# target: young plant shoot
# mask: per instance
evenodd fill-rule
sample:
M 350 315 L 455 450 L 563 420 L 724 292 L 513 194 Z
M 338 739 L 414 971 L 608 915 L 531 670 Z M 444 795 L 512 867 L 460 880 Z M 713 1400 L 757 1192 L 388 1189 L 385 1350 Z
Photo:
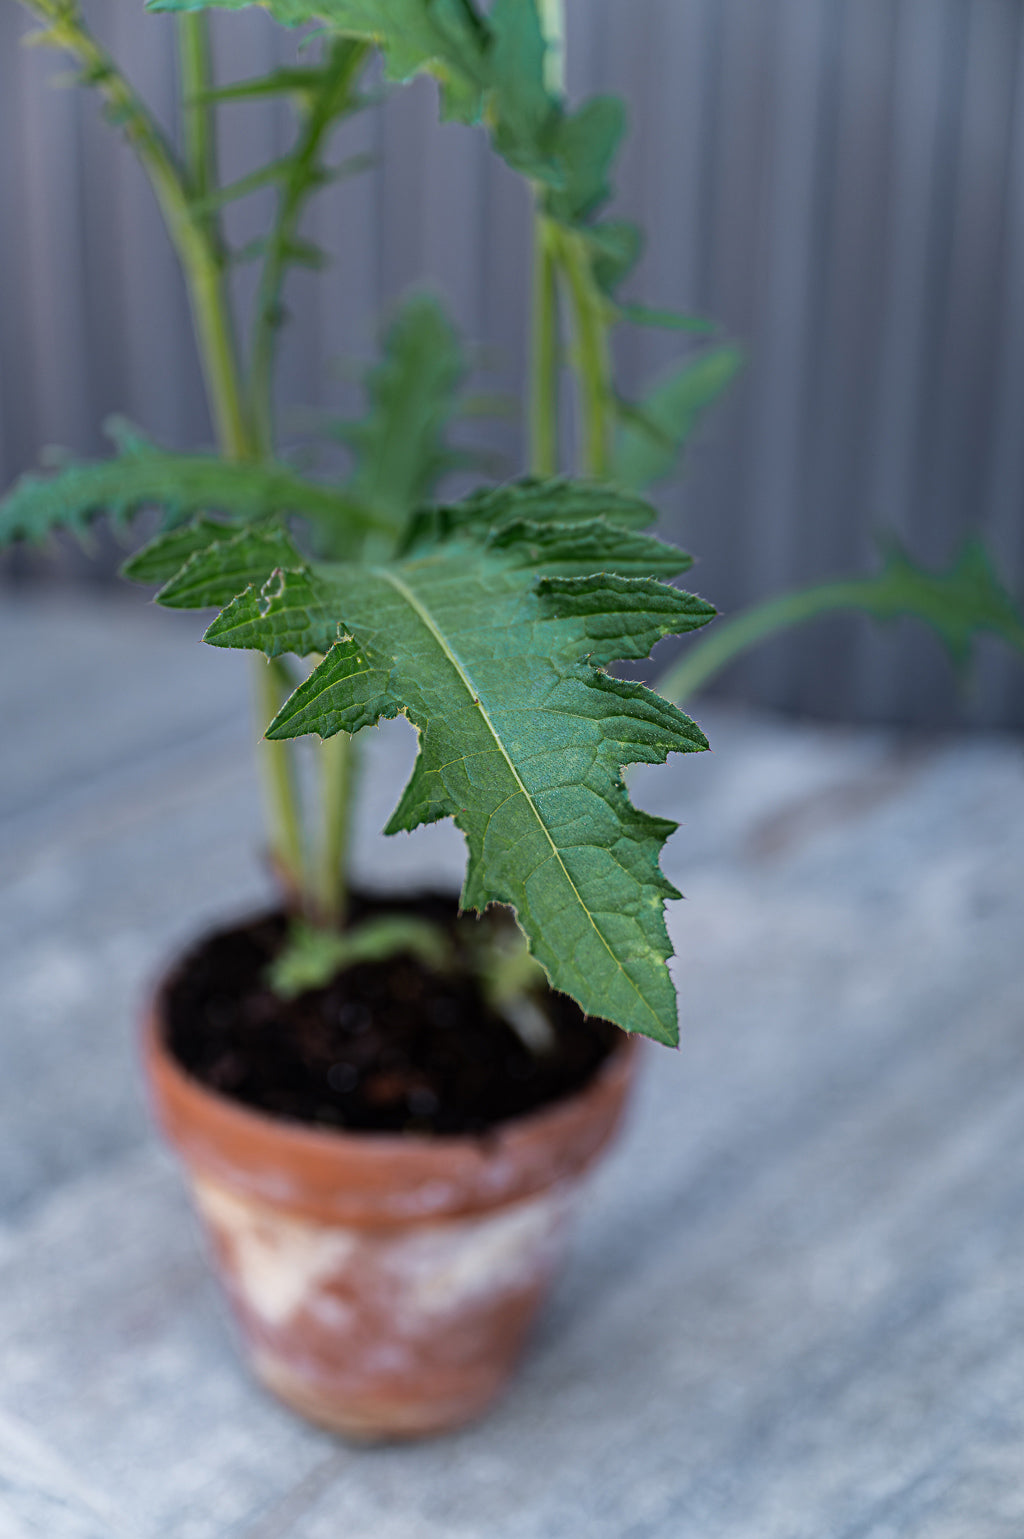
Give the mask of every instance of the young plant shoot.
M 668 674 L 661 694 L 609 672 L 614 663 L 644 659 L 662 638 L 702 629 L 715 614 L 708 602 L 675 585 L 692 558 L 649 532 L 657 517 L 642 492 L 672 470 L 702 414 L 740 368 L 738 349 L 710 340 L 708 323 L 619 298 L 642 247 L 636 226 L 605 214 L 626 114 L 617 98 L 600 95 L 571 108 L 563 90 L 564 25 L 558 0 L 386 0 L 267 0 L 266 9 L 288 27 L 308 25 L 299 64 L 226 87 L 213 79 L 206 10 L 243 10 L 250 0 L 150 0 L 149 10 L 177 11 L 181 133 L 175 144 L 89 29 L 77 0 L 22 0 L 40 26 L 31 39 L 70 56 L 146 169 L 186 280 L 218 452 L 177 454 L 114 422 L 115 457 L 21 480 L 0 505 L 0 538 L 42 539 L 57 527 L 79 531 L 101 511 L 123 521 L 145 506 L 162 510 L 162 529 L 123 569 L 170 607 L 218 610 L 205 641 L 255 653 L 272 858 L 295 915 L 290 942 L 271 973 L 282 996 L 324 983 L 338 969 L 405 951 L 439 970 L 452 965 L 446 938 L 421 921 L 387 914 L 346 928 L 357 734 L 383 719 L 405 715 L 420 737 L 415 770 L 385 829 L 389 834 L 451 817 L 466 836 L 468 860 L 461 905 L 478 913 L 495 903 L 512 908 L 535 962 L 498 944 L 478 960 L 489 998 L 541 1052 L 545 1025 L 530 1001 L 540 969 L 586 1012 L 671 1045 L 679 1038 L 663 905 L 677 894 L 659 867 L 660 849 L 675 825 L 631 805 L 622 769 L 707 748 L 702 731 L 677 705 L 749 644 L 832 607 L 854 607 L 883 617 L 910 612 L 933 624 L 959 659 L 984 627 L 1024 652 L 1021 613 L 974 545 L 950 571 L 933 577 L 894 553 L 882 574 L 793 594 L 724 624 Z M 467 373 L 457 338 L 435 299 L 417 294 L 396 311 L 367 382 L 367 415 L 330 429 L 352 457 L 344 479 L 315 479 L 287 462 L 276 425 L 274 375 L 288 276 L 294 267 L 324 264 L 302 225 L 312 196 L 329 182 L 362 166 L 331 157 L 335 130 L 369 101 L 362 75 L 375 53 L 392 83 L 426 71 L 438 80 L 444 117 L 486 129 L 494 149 L 531 186 L 534 234 L 527 475 L 449 503 L 436 500 L 440 477 L 468 459 L 448 441 Z M 272 98 L 290 103 L 296 124 L 289 153 L 232 185 L 219 180 L 216 128 L 221 112 L 256 112 Z M 620 323 L 668 327 L 693 339 L 678 367 L 641 402 L 625 401 L 613 382 L 611 332 Z M 232 251 L 222 218 L 229 203 L 270 187 L 277 207 L 264 239 Z M 319 812 L 300 807 L 292 740 L 318 737 Z M 260 269 L 248 326 L 236 325 L 232 277 L 240 261 Z M 576 397 L 573 431 L 558 417 L 566 368 Z

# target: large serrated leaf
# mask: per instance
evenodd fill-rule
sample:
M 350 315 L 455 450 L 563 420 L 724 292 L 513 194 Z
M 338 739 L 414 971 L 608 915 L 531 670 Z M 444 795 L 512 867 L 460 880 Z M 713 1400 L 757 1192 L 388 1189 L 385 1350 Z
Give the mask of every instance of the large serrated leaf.
M 616 305 L 619 318 L 636 325 L 705 336 L 713 335 L 718 328 L 714 322 L 699 316 L 627 302 Z
M 423 553 L 375 567 L 321 564 L 276 574 L 264 588 L 236 598 L 207 634 L 211 641 L 277 650 L 299 611 L 333 615 L 340 639 L 287 702 L 267 733 L 275 738 L 354 731 L 383 717 L 406 714 L 421 732 L 417 766 L 386 831 L 393 832 L 451 815 L 467 837 L 470 855 L 462 902 L 478 910 L 495 901 L 511 905 L 554 986 L 569 993 L 589 1012 L 670 1043 L 677 1039 L 675 994 L 665 964 L 670 951 L 663 915 L 663 900 L 675 893 L 658 866 L 659 847 L 675 825 L 634 809 L 622 784 L 621 767 L 707 746 L 691 719 L 640 684 L 612 678 L 594 664 L 645 656 L 660 637 L 703 626 L 714 612 L 705 602 L 649 577 L 612 576 L 617 560 L 637 557 L 639 535 L 612 525 L 533 525 L 511 520 L 475 534 L 467 527 Z M 650 540 L 645 557 L 654 566 L 680 569 L 688 560 L 681 551 L 658 557 Z
M 107 461 L 71 465 L 51 475 L 26 474 L 0 502 L 0 545 L 20 538 L 39 542 L 60 527 L 80 534 L 93 518 L 106 512 L 122 521 L 148 505 L 162 508 L 168 527 L 201 512 L 218 511 L 243 524 L 297 513 L 330 532 L 333 540 L 343 548 L 368 529 L 381 527 L 381 519 L 350 495 L 303 477 L 277 462 L 233 462 L 202 454 L 176 454 L 133 439 L 132 448 Z

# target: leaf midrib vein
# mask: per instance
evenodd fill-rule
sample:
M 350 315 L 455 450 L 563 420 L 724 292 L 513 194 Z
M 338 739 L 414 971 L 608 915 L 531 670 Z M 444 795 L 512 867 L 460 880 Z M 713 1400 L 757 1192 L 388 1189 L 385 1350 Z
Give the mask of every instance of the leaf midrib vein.
M 570 874 L 533 798 L 521 778 L 462 661 L 449 645 L 429 610 L 410 587 L 392 571 L 385 568 L 376 568 L 376 574 L 391 586 L 417 615 L 457 673 L 479 712 L 551 848 L 552 853 L 593 929 L 615 965 L 647 1012 L 657 1021 L 657 1016 L 615 954 L 592 915 Z

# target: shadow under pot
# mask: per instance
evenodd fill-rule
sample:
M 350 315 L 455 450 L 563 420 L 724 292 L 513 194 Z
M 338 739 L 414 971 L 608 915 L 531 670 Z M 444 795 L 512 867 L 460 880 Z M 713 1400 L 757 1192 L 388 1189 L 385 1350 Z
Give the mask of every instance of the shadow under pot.
M 588 1023 L 565 996 L 550 996 L 553 1019 L 575 1012 L 584 1031 L 593 1027 L 603 1042 L 582 1082 L 557 1099 L 474 1132 L 359 1131 L 298 1121 L 245 1103 L 202 1082 L 173 1049 L 174 993 L 204 947 L 198 947 L 159 989 L 144 1028 L 144 1066 L 157 1119 L 182 1162 L 253 1370 L 287 1404 L 316 1423 L 354 1438 L 416 1437 L 450 1430 L 477 1417 L 502 1389 L 515 1365 L 559 1258 L 567 1215 L 586 1173 L 617 1129 L 633 1074 L 633 1042 L 605 1022 Z M 252 926 L 212 937 L 215 942 L 253 930 Z

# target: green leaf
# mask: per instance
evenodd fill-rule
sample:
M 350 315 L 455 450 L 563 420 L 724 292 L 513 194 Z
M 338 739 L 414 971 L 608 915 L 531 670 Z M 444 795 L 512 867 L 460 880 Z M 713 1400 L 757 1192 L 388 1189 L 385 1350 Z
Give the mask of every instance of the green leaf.
M 242 524 L 295 513 L 330 531 L 332 541 L 346 547 L 367 530 L 381 526 L 379 518 L 349 495 L 300 476 L 279 462 L 231 462 L 209 455 L 171 453 L 119 427 L 121 453 L 108 461 L 74 464 L 50 476 L 24 475 L 0 502 L 0 546 L 18 538 L 39 542 L 59 527 L 81 534 L 90 520 L 105 512 L 124 521 L 148 505 L 163 508 L 166 526 L 173 526 L 199 512 L 219 511 Z
M 545 207 L 552 219 L 582 227 L 611 195 L 610 172 L 624 129 L 624 107 L 616 97 L 594 97 L 570 114 L 561 95 L 549 89 L 545 76 L 546 45 L 536 0 L 495 0 L 489 11 L 470 0 L 265 0 L 265 9 L 288 26 L 319 20 L 338 34 L 372 43 L 383 52 L 387 78 L 403 82 L 424 71 L 438 79 L 442 94 L 442 116 L 468 123 L 486 121 L 496 150 L 513 169 L 546 187 Z M 636 240 L 617 224 L 606 232 L 610 252 L 601 258 L 602 282 L 610 290 L 635 261 Z M 241 9 L 249 0 L 147 0 L 151 10 Z
M 882 620 L 905 615 L 916 617 L 936 631 L 956 665 L 967 664 L 978 631 L 991 631 L 1019 651 L 1024 652 L 1024 616 L 1010 594 L 999 581 L 982 540 L 973 537 L 966 540 L 948 570 L 934 573 L 915 565 L 897 543 L 891 542 L 882 572 L 875 578 L 862 580 L 855 607 Z
M 589 245 L 592 271 L 598 287 L 607 294 L 611 295 L 633 269 L 639 259 L 643 249 L 643 236 L 640 228 L 630 221 L 609 219 L 587 225 L 584 232 Z
M 167 581 L 155 597 L 162 606 L 175 608 L 221 608 L 252 584 L 263 585 L 277 568 L 300 566 L 303 558 L 285 531 L 278 527 L 248 529 L 221 539 L 193 552 L 178 572 Z
M 341 34 L 373 43 L 384 53 L 388 78 L 401 82 L 425 70 L 435 74 L 441 83 L 446 115 L 470 123 L 480 116 L 482 100 L 484 52 L 488 37 L 484 23 L 469 0 L 266 0 L 265 7 L 282 24 L 293 26 L 315 21 L 322 22 Z M 213 8 L 241 10 L 253 0 L 147 0 L 147 8 L 156 11 L 200 10 Z
M 611 169 L 626 127 L 625 109 L 621 99 L 611 96 L 592 97 L 573 114 L 562 117 L 554 147 L 558 165 L 561 172 L 560 186 L 548 190 L 545 196 L 545 210 L 552 217 L 566 224 L 582 224 L 611 197 Z
M 692 557 L 655 537 L 621 529 L 611 530 L 603 520 L 574 524 L 538 523 L 522 520 L 502 524 L 495 529 L 489 543 L 494 550 L 507 550 L 515 562 L 542 568 L 553 576 L 572 576 L 578 574 L 582 566 L 627 577 L 675 577 L 692 566 Z
M 453 464 L 454 452 L 446 442 L 446 430 L 455 412 L 466 368 L 458 337 L 438 301 L 425 293 L 408 298 L 396 313 L 384 337 L 382 358 L 367 374 L 365 382 L 370 410 L 359 422 L 336 424 L 331 431 L 354 450 L 356 465 L 348 487 L 352 495 L 395 529 L 402 527 L 414 507 L 430 495 L 441 475 Z
M 321 14 L 321 8 L 304 0 L 272 0 L 271 4 L 262 0 L 146 0 L 146 10 L 153 12 L 192 12 L 213 9 L 236 11 L 252 8 L 256 4 L 268 10 L 284 25 L 298 25 L 318 19 Z
M 630 303 L 617 305 L 618 314 L 623 320 L 633 324 L 700 335 L 712 335 L 718 329 L 716 323 L 707 319 L 682 313 Z
M 374 0 L 322 0 L 315 13 L 337 31 L 375 43 L 385 56 L 388 79 L 404 81 L 425 70 L 434 73 L 441 82 L 444 114 L 469 123 L 480 116 L 487 28 L 470 0 Z M 277 14 L 279 0 L 271 0 L 271 8 Z
M 292 653 L 301 656 L 338 650 L 340 632 L 331 591 L 309 567 L 275 569 L 261 583 L 254 582 L 243 591 L 236 594 L 206 631 L 203 639 L 214 645 L 261 650 L 269 659 Z M 354 643 L 345 642 L 354 666 L 362 666 Z
M 510 904 L 554 986 L 572 995 L 585 1010 L 667 1042 L 677 1040 L 675 996 L 665 963 L 670 951 L 662 902 L 676 893 L 657 865 L 661 844 L 676 825 L 633 808 L 622 781 L 621 766 L 706 748 L 704 736 L 687 716 L 640 684 L 610 677 L 601 667 L 612 660 L 643 657 L 661 637 L 701 627 L 714 615 L 707 603 L 652 578 L 611 575 L 617 560 L 636 553 L 637 534 L 604 524 L 605 552 L 595 549 L 601 530 L 581 524 L 579 550 L 572 559 L 573 526 L 493 519 L 488 526 L 454 519 L 455 535 L 424 552 L 378 566 L 314 565 L 277 575 L 260 593 L 236 598 L 207 634 L 218 643 L 278 648 L 282 630 L 294 634 L 296 613 L 308 605 L 335 617 L 339 641 L 285 704 L 267 732 L 274 739 L 357 730 L 382 718 L 405 713 L 421 733 L 414 773 L 386 830 L 391 833 L 451 815 L 467 837 L 470 854 L 462 904 L 478 910 L 493 902 Z M 656 558 L 651 550 L 647 559 L 680 568 L 688 560 L 682 552 Z
M 491 106 L 495 146 L 515 167 L 531 175 L 549 175 L 546 156 L 541 149 L 552 130 L 557 107 L 548 92 L 544 79 L 546 44 L 535 5 L 518 0 L 496 0 L 490 15 L 492 38 L 488 62 L 493 94 Z
M 410 523 L 403 553 L 419 552 L 467 527 L 484 532 L 520 522 L 570 524 L 591 522 L 596 519 L 633 529 L 642 529 L 657 521 L 656 509 L 639 496 L 599 482 L 571 481 L 560 478 L 547 479 L 527 478 L 501 487 L 482 489 L 454 505 L 418 509 Z
M 619 98 L 608 96 L 590 98 L 574 113 L 567 113 L 562 98 L 549 90 L 545 77 L 546 44 L 536 0 L 497 0 L 488 16 L 493 40 L 487 58 L 486 80 L 491 88 L 486 108 L 495 148 L 514 170 L 546 185 L 543 208 L 550 217 L 570 226 L 584 223 L 611 195 L 610 170 L 625 128 L 625 110 Z
M 324 270 L 330 263 L 331 259 L 329 252 L 309 241 L 296 239 L 284 243 L 282 249 L 289 262 L 316 271 Z
M 575 641 L 586 644 L 586 656 L 599 669 L 617 660 L 639 660 L 647 657 L 655 643 L 667 635 L 678 635 L 702 627 L 716 615 L 714 609 L 703 599 L 652 578 L 620 576 L 613 570 L 589 576 L 543 577 L 536 589 L 548 616 Z M 605 674 L 597 674 L 594 687 L 604 687 Z
M 401 954 L 413 955 L 427 967 L 436 970 L 445 970 L 453 959 L 451 946 L 445 931 L 425 920 L 409 915 L 386 915 L 363 923 L 352 929 L 340 931 L 317 928 L 301 920 L 293 923 L 284 946 L 268 970 L 268 983 L 279 997 L 290 999 L 308 990 L 323 987 L 344 969 L 366 963 L 381 963 Z
M 936 631 L 957 667 L 966 668 L 979 632 L 992 632 L 1017 651 L 1024 654 L 1024 613 L 1000 581 L 982 542 L 974 537 L 966 539 L 953 563 L 945 571 L 931 572 L 915 564 L 899 546 L 891 542 L 883 569 L 876 575 L 824 583 L 771 598 L 723 622 L 709 639 L 689 651 L 659 684 L 670 697 L 686 701 L 740 654 L 774 635 L 825 614 L 846 610 L 858 611 L 885 622 L 902 616 L 917 618 Z
M 613 453 L 612 479 L 624 486 L 640 490 L 671 473 L 706 409 L 723 393 L 742 366 L 742 354 L 734 345 L 723 345 L 685 362 L 637 407 L 620 406 L 622 421 Z
M 233 526 L 200 516 L 189 523 L 175 528 L 157 536 L 129 558 L 121 567 L 120 572 L 126 579 L 144 584 L 163 585 L 178 574 L 190 557 L 232 536 L 235 531 Z

